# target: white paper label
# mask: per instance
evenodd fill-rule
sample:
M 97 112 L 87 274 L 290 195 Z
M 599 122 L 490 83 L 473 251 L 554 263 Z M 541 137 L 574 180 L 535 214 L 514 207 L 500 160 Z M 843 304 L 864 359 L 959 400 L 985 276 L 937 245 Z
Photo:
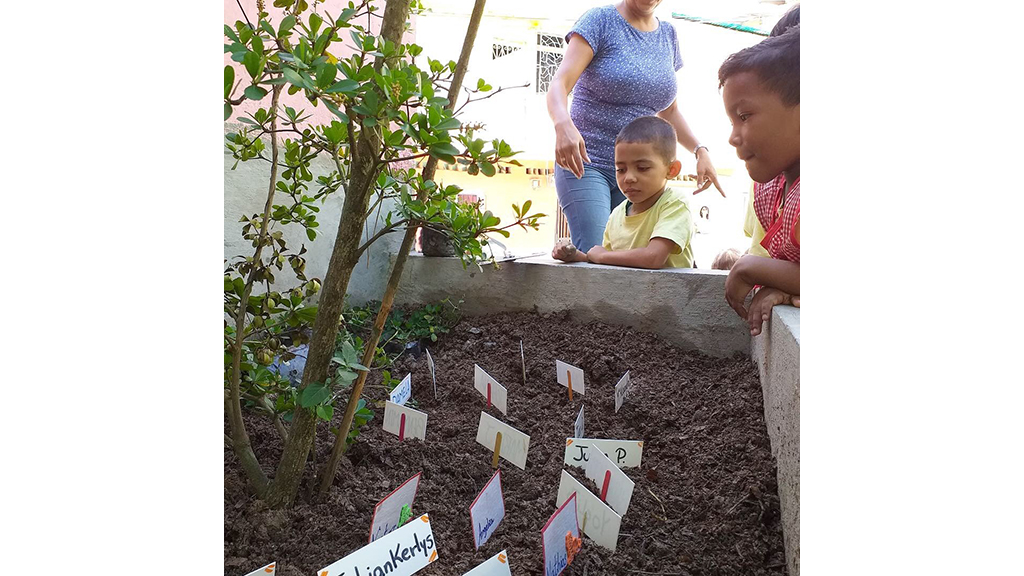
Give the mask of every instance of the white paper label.
M 577 498 L 577 518 L 585 534 L 598 544 L 614 552 L 621 523 L 621 516 L 619 515 L 565 471 L 563 469 L 556 502 L 563 502 L 575 491 Z
M 383 426 L 385 431 L 404 439 L 417 438 L 424 441 L 428 415 L 423 412 L 388 401 L 385 404 L 385 410 Z
M 524 386 L 527 382 L 525 360 L 525 358 L 523 345 L 523 341 L 521 339 L 520 343 L 521 355 L 522 368 L 523 380 Z
M 433 384 L 434 399 L 437 400 L 436 380 L 435 365 L 429 350 L 425 350 L 427 358 L 428 363 L 428 367 L 430 371 Z
M 506 549 L 502 551 L 463 575 L 464 576 L 511 576 L 510 568 Z
M 643 441 L 633 440 L 617 440 L 578 438 L 567 438 L 564 460 L 565 464 L 582 468 L 589 459 L 590 448 L 597 448 L 610 458 L 614 464 L 620 468 L 639 467 L 641 462 L 643 447 Z
M 408 505 L 412 509 L 419 483 L 421 473 L 417 473 L 388 495 L 376 505 L 370 529 L 369 542 L 373 542 L 396 530 L 398 526 L 402 507 Z
M 556 364 L 557 380 L 559 384 L 568 387 L 571 379 L 572 389 L 574 393 L 585 394 L 585 389 L 583 370 L 556 359 Z
M 474 387 L 494 406 L 503 414 L 507 415 L 507 389 L 477 365 L 474 365 Z
M 274 576 L 276 573 L 276 563 L 271 563 L 266 566 L 256 570 L 246 575 L 247 576 Z
M 582 406 L 575 421 L 574 428 L 574 437 L 585 437 L 584 426 L 584 406 Z
M 502 432 L 502 442 L 500 448 L 500 457 L 509 461 L 519 468 L 525 470 L 530 437 L 482 411 L 481 414 L 476 441 L 493 452 L 497 432 Z
M 500 469 L 492 477 L 478 495 L 470 507 L 470 513 L 475 545 L 477 549 L 484 545 L 500 524 L 505 515 L 505 509 L 502 491 Z
M 598 488 L 598 496 L 621 516 L 625 515 L 629 505 L 634 488 L 635 483 L 624 473 L 600 450 L 595 450 L 589 453 L 589 460 L 584 468 L 586 477 L 595 482 Z
M 565 500 L 559 499 L 562 504 L 550 518 L 542 529 L 542 537 L 545 572 L 545 576 L 558 576 L 568 565 L 568 552 L 566 544 L 566 533 L 571 533 L 573 537 L 579 537 L 577 498 L 570 495 Z
M 324 568 L 317 571 L 317 576 L 372 576 L 376 574 L 387 574 L 391 576 L 407 576 L 413 574 L 437 559 L 438 555 L 431 528 L 428 515 L 424 514 L 418 518 L 413 518 L 400 528 Z
M 403 406 L 411 396 L 411 372 L 390 392 L 390 401 Z
M 628 370 L 615 386 L 615 412 L 618 412 L 625 400 L 630 390 L 630 381 Z

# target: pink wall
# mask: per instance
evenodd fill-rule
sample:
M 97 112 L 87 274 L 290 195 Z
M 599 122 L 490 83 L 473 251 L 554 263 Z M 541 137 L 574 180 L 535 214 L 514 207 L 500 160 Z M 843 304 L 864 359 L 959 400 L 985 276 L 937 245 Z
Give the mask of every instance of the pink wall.
M 300 92 L 294 95 L 282 94 L 280 101 L 281 105 L 287 105 L 312 115 L 309 121 L 315 123 L 327 123 L 337 118 L 320 103 L 315 108 Z M 268 93 L 259 103 L 248 100 L 234 107 L 231 117 L 227 122 L 237 122 L 237 117 L 270 105 L 272 94 Z M 224 53 L 224 64 L 233 66 L 235 70 L 235 82 L 244 81 L 233 93 L 234 98 L 240 96 L 248 84 L 250 78 L 244 67 L 239 63 L 232 61 L 230 53 Z M 237 0 L 224 0 L 224 23 L 233 28 L 236 21 L 246 21 Z M 329 13 L 336 18 L 348 4 L 348 0 L 327 0 L 318 3 L 315 9 L 317 13 L 326 18 L 325 13 Z M 352 41 L 347 29 L 342 29 L 341 38 L 345 40 L 343 44 L 333 43 L 329 51 L 338 58 L 350 56 L 353 52 L 350 46 Z M 271 24 L 276 30 L 283 17 L 283 9 L 273 7 L 273 0 L 266 0 L 265 7 Z M 255 0 L 240 0 L 251 23 L 257 26 L 257 10 Z M 407 43 L 414 42 L 416 17 L 410 15 L 410 20 L 413 26 L 402 40 Z M 375 16 L 370 18 L 371 30 L 375 33 L 379 32 L 381 19 Z M 376 0 L 374 4 L 380 7 L 376 14 L 383 15 L 385 1 Z M 312 0 L 306 0 L 311 5 L 302 15 L 305 19 L 313 11 Z M 359 18 L 358 24 L 366 26 L 368 19 L 364 16 Z M 425 55 L 421 55 L 418 59 L 425 66 Z M 225 45 L 231 42 L 228 38 L 224 37 Z

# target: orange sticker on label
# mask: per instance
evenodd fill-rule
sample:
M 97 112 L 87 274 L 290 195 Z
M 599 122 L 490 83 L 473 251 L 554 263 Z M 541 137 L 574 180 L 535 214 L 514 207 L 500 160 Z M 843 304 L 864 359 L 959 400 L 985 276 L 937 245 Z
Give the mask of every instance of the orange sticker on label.
M 504 563 L 502 564 L 506 563 L 506 556 L 503 554 L 499 554 L 498 557 L 499 562 Z
M 424 515 L 420 517 L 420 520 L 424 522 L 424 523 L 428 523 L 429 521 L 428 515 L 426 514 L 424 514 Z
M 434 551 L 433 551 L 429 559 L 429 562 L 431 562 L 435 561 L 438 555 L 436 550 Z
M 570 438 L 567 438 L 566 445 L 567 446 L 571 445 L 573 442 L 574 441 Z

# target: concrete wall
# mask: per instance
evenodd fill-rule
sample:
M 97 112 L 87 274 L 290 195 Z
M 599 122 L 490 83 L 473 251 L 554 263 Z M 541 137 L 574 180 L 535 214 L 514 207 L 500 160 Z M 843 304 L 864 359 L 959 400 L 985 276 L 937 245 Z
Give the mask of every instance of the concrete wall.
M 544 256 L 503 263 L 499 270 L 487 265 L 482 271 L 474 267 L 464 270 L 459 260 L 413 256 L 408 261 L 396 299 L 399 304 L 419 304 L 436 302 L 448 297 L 465 299 L 461 309 L 471 316 L 503 311 L 526 311 L 535 309 L 543 313 L 570 310 L 574 319 L 582 322 L 597 320 L 611 324 L 625 325 L 644 331 L 656 333 L 683 348 L 700 350 L 710 355 L 721 356 L 749 352 L 750 338 L 746 325 L 727 305 L 724 298 L 726 272 L 687 270 L 640 270 L 580 263 L 565 264 Z
M 765 417 L 773 455 L 776 460 L 780 502 L 788 567 L 790 576 L 799 576 L 800 555 L 799 524 L 800 494 L 800 316 L 799 309 L 788 306 L 774 307 L 769 327 L 751 341 L 751 355 L 758 368 L 763 391 Z

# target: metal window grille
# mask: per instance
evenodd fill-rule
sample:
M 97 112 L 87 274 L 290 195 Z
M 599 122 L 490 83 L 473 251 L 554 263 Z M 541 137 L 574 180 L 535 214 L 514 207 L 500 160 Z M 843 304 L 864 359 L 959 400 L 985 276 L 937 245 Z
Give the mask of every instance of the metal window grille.
M 570 231 L 566 217 L 559 204 L 556 203 L 556 215 L 555 236 L 554 241 L 557 242 L 563 239 L 570 239 Z
M 492 60 L 512 53 L 521 49 L 521 46 L 498 43 L 492 43 Z
M 536 93 L 547 93 L 552 79 L 562 61 L 565 43 L 562 37 L 550 34 L 538 33 L 537 40 Z

